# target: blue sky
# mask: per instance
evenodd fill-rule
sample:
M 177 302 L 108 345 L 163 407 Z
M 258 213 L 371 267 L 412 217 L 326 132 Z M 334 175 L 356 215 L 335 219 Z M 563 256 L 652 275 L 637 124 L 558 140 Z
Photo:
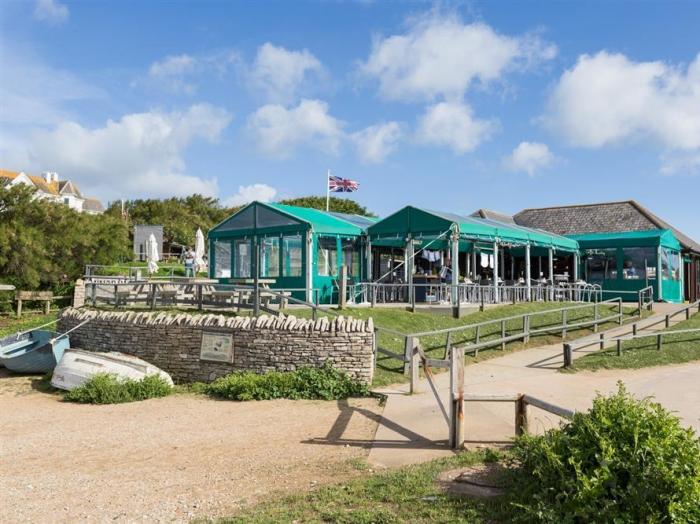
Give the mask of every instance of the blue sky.
M 511 213 L 528 207 L 634 198 L 695 238 L 700 239 L 697 205 L 700 197 L 700 2 L 447 2 L 161 2 L 129 1 L 114 2 L 6 1 L 0 7 L 0 163 L 4 168 L 34 172 L 53 170 L 103 199 L 208 193 L 228 203 L 324 193 L 325 170 L 360 181 L 361 190 L 352 196 L 380 215 L 410 203 L 464 213 L 483 207 Z

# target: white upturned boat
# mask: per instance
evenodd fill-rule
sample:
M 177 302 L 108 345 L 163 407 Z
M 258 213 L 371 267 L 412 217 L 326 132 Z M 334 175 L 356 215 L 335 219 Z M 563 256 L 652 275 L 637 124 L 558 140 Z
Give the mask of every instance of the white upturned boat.
M 124 379 L 140 380 L 149 375 L 159 375 L 172 386 L 173 382 L 169 374 L 157 367 L 143 360 L 133 356 L 117 352 L 93 352 L 77 349 L 69 349 L 64 352 L 63 356 L 53 372 L 51 383 L 56 388 L 67 390 L 75 389 L 86 382 L 95 374 L 104 373 L 113 374 Z

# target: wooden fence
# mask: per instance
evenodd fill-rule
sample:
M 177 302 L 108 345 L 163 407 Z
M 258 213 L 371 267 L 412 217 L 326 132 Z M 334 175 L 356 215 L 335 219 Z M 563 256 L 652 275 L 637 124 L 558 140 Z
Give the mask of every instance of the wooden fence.
M 621 355 L 623 342 L 627 340 L 655 337 L 657 338 L 657 348 L 661 350 L 663 343 L 663 336 L 685 332 L 700 332 L 700 330 L 675 330 L 643 334 L 639 334 L 640 329 L 648 329 L 663 323 L 666 329 L 670 328 L 671 319 L 684 313 L 686 321 L 690 318 L 691 312 L 694 308 L 700 313 L 700 300 L 684 307 L 672 313 L 666 315 L 655 321 L 648 321 L 640 320 L 629 325 L 630 331 L 625 333 L 607 336 L 602 332 L 597 339 L 584 339 L 574 342 L 563 344 L 563 353 L 564 367 L 567 368 L 573 364 L 573 354 L 575 351 L 598 345 L 600 350 L 603 350 L 607 344 L 615 344 L 617 356 Z

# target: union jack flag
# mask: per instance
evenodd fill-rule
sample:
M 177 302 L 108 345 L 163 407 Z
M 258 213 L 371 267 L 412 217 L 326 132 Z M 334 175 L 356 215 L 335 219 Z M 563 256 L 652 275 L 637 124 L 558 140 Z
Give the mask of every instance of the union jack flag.
M 328 178 L 328 188 L 330 192 L 353 192 L 359 190 L 359 183 L 355 181 L 349 179 L 345 179 L 340 177 L 329 175 Z

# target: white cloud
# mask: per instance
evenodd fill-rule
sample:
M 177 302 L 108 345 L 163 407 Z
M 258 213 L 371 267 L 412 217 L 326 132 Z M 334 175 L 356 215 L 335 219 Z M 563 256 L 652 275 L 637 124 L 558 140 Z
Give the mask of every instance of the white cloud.
M 533 177 L 537 172 L 549 167 L 555 162 L 556 158 L 551 152 L 546 144 L 534 142 L 530 142 L 522 141 L 504 161 L 507 168 L 512 171 L 519 172 L 524 172 Z
M 419 142 L 424 143 L 450 147 L 456 154 L 463 154 L 473 150 L 490 137 L 498 128 L 497 122 L 490 120 L 482 120 L 474 118 L 471 107 L 465 103 L 457 102 L 442 102 L 427 108 L 419 123 L 416 137 Z
M 603 51 L 593 55 L 582 55 L 574 66 L 561 76 L 551 96 L 545 121 L 556 130 L 563 133 L 572 144 L 592 148 L 643 138 L 648 139 L 670 149 L 700 149 L 700 53 L 686 70 L 660 62 L 635 62 L 622 55 Z
M 260 150 L 270 155 L 282 158 L 290 156 L 296 147 L 303 145 L 308 145 L 330 153 L 337 153 L 343 134 L 342 130 L 343 122 L 331 116 L 328 111 L 328 104 L 319 100 L 308 100 L 304 99 L 295 107 L 287 108 L 281 105 L 269 104 L 261 107 L 248 118 L 248 127 L 255 139 Z
M 274 45 L 268 42 L 259 47 L 256 58 L 249 72 L 249 77 L 252 88 L 263 91 L 270 102 L 290 103 L 296 100 L 298 92 L 314 77 L 317 81 L 323 73 L 323 67 L 319 60 L 306 49 L 299 51 L 292 51 Z
M 498 79 L 507 71 L 527 69 L 539 62 L 551 59 L 556 55 L 556 46 L 544 42 L 535 35 L 513 37 L 497 33 L 488 25 L 482 23 L 464 24 L 457 16 L 441 16 L 429 15 L 417 19 L 404 34 L 375 39 L 371 53 L 366 62 L 360 65 L 360 72 L 379 81 L 380 93 L 384 98 L 398 100 L 431 100 L 439 96 L 450 98 L 460 98 L 473 82 L 487 83 Z
M 660 170 L 661 174 L 666 176 L 677 175 L 700 176 L 700 150 L 695 151 L 662 155 L 661 159 L 662 163 Z
M 34 16 L 37 20 L 53 25 L 59 25 L 67 21 L 69 17 L 69 10 L 67 6 L 60 3 L 55 0 L 37 0 L 35 5 Z
M 272 201 L 277 196 L 277 190 L 269 185 L 261 183 L 255 183 L 255 184 L 244 186 L 239 186 L 237 193 L 223 201 L 224 205 L 231 207 L 243 205 L 253 201 L 268 202 Z
M 46 170 L 57 171 L 62 176 L 76 181 L 86 193 L 95 193 L 104 198 L 185 195 L 196 193 L 215 196 L 219 191 L 215 176 L 201 177 L 187 173 L 183 153 L 196 138 L 215 142 L 233 118 L 226 110 L 205 104 L 189 106 L 184 112 L 154 112 L 127 114 L 118 121 L 109 120 L 104 127 L 90 129 L 71 121 L 61 123 L 52 130 L 36 133 L 29 146 L 28 155 L 33 161 L 33 165 L 25 167 L 37 171 Z
M 384 123 L 373 125 L 351 135 L 352 140 L 356 143 L 358 154 L 363 162 L 368 163 L 382 163 L 386 157 L 393 152 L 402 136 L 403 133 L 401 123 L 393 122 Z
M 189 95 L 195 94 L 204 78 L 210 82 L 217 77 L 223 77 L 233 67 L 240 63 L 239 53 L 231 49 L 198 55 L 193 55 L 185 53 L 178 55 L 170 55 L 159 61 L 153 62 L 148 69 L 148 74 L 133 81 L 131 86 L 143 86 L 161 90 L 165 89 L 173 93 L 183 93 Z
M 50 125 L 71 117 L 71 112 L 65 108 L 67 104 L 85 100 L 106 98 L 105 92 L 86 83 L 68 71 L 51 67 L 32 56 L 12 48 L 8 48 L 4 42 L 0 42 L 0 46 L 4 48 L 1 67 L 3 78 L 11 78 L 12 81 L 0 81 L 0 122 L 15 131 L 22 126 L 35 126 Z

